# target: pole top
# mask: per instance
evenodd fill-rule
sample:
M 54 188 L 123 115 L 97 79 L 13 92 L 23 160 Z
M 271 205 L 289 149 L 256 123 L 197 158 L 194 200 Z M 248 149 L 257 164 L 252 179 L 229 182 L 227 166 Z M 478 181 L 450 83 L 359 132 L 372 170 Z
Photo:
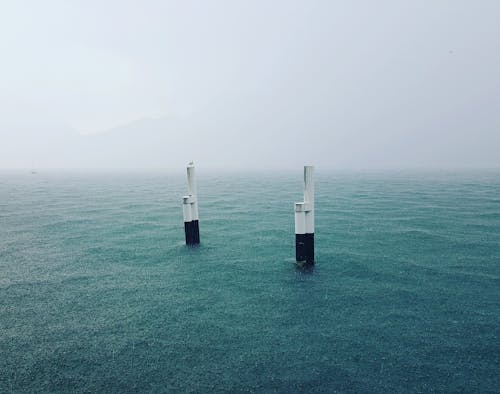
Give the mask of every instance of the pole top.
M 305 165 L 304 168 L 304 177 L 305 179 L 310 177 L 311 178 L 312 178 L 314 171 L 314 166 L 312 165 Z

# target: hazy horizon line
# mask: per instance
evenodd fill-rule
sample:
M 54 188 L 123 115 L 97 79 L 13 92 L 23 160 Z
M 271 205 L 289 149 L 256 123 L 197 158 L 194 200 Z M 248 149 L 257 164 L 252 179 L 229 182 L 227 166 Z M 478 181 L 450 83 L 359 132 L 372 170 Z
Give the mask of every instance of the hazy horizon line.
M 422 166 L 388 167 L 327 167 L 306 163 L 303 165 L 313 165 L 316 171 L 323 172 L 495 172 L 500 171 L 500 166 L 495 167 L 479 166 Z M 164 172 L 171 173 L 184 172 L 188 163 L 183 166 L 175 167 L 32 167 L 0 167 L 0 172 L 25 172 L 30 173 L 34 171 L 36 175 L 42 172 L 50 173 L 61 172 L 85 172 L 92 173 L 99 172 L 103 173 L 150 172 Z M 195 164 L 197 170 L 205 172 L 220 172 L 227 173 L 244 172 L 248 173 L 255 172 L 261 173 L 272 172 L 294 172 L 303 170 L 303 166 L 297 167 L 278 167 L 274 166 L 264 167 L 235 167 L 203 166 Z

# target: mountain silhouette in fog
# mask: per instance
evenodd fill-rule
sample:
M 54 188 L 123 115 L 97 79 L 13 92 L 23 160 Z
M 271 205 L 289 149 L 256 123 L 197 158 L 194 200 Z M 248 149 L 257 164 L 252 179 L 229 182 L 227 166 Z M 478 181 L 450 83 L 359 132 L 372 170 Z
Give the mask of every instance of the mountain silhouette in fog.
M 143 118 L 102 132 L 91 134 L 80 134 L 66 125 L 45 123 L 41 126 L 35 123 L 21 126 L 0 126 L 0 134 L 6 143 L 1 148 L 0 167 L 15 163 L 14 167 L 27 168 L 33 163 L 40 168 L 176 168 L 191 160 L 204 163 L 213 168 L 258 168 L 279 163 L 281 168 L 294 162 L 298 155 L 309 150 L 312 144 L 305 144 L 301 124 L 292 118 L 284 122 L 276 112 L 256 107 L 245 106 L 245 110 L 232 109 L 223 115 L 224 106 L 213 105 L 203 111 L 184 117 Z M 309 142 L 312 142 L 313 133 L 309 133 Z M 43 133 L 36 130 L 43 128 Z
M 496 124 L 475 123 L 465 116 L 445 119 L 437 124 L 415 114 L 391 119 L 382 118 L 374 120 L 368 114 L 330 109 L 328 105 L 304 107 L 299 101 L 285 103 L 262 96 L 213 103 L 202 110 L 182 117 L 145 118 L 98 133 L 81 135 L 67 125 L 30 120 L 22 125 L 0 125 L 0 168 L 28 168 L 33 165 L 37 168 L 108 168 L 112 169 L 151 168 L 180 168 L 193 159 L 203 168 L 228 169 L 299 168 L 305 163 L 313 163 L 322 168 L 355 168 L 458 167 L 498 167 L 496 147 L 500 144 L 500 134 L 495 132 Z M 481 128 L 483 138 L 479 139 L 473 133 L 442 133 L 441 130 L 458 130 L 462 127 L 468 129 Z
M 5 150 L 5 161 L 15 162 L 16 166 L 21 168 L 30 166 L 33 161 L 37 167 L 56 168 L 162 168 L 167 167 L 178 161 L 183 163 L 185 154 L 181 148 L 186 126 L 176 119 L 168 118 L 142 119 L 95 134 L 80 134 L 65 125 L 44 125 L 44 133 L 37 132 L 37 126 L 30 126 L 3 128 L 2 135 L 6 143 L 0 150 Z

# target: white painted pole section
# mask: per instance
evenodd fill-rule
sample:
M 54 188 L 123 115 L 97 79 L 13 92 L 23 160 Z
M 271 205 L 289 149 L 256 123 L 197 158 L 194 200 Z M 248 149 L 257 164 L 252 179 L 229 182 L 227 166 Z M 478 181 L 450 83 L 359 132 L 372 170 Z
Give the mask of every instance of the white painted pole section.
M 312 166 L 304 166 L 304 202 L 306 206 L 305 222 L 306 229 L 305 233 L 310 234 L 314 234 L 314 179 L 313 181 L 314 167 Z
M 189 195 L 193 195 L 195 196 L 197 191 L 195 175 L 195 168 L 193 163 L 191 161 L 187 167 L 188 187 L 188 193 Z
M 184 196 L 183 199 L 183 216 L 184 222 L 190 222 L 193 220 L 192 215 L 192 207 L 191 209 L 192 204 L 190 202 L 190 196 Z
M 198 215 L 197 191 L 197 187 L 195 173 L 195 168 L 192 162 L 187 166 L 188 188 L 188 193 L 191 197 L 191 220 L 199 220 Z
M 306 213 L 303 209 L 304 204 L 302 203 L 295 203 L 295 234 L 305 234 L 306 232 Z

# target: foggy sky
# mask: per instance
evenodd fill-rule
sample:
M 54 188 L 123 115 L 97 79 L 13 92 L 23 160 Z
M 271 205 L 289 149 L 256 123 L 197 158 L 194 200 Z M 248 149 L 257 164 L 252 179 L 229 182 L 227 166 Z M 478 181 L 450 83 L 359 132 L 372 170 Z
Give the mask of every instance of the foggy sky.
M 500 1 L 464 1 L 140 1 L 5 1 L 0 6 L 0 168 L 182 168 L 190 159 L 207 168 L 265 168 L 299 168 L 308 162 L 324 168 L 500 167 Z

